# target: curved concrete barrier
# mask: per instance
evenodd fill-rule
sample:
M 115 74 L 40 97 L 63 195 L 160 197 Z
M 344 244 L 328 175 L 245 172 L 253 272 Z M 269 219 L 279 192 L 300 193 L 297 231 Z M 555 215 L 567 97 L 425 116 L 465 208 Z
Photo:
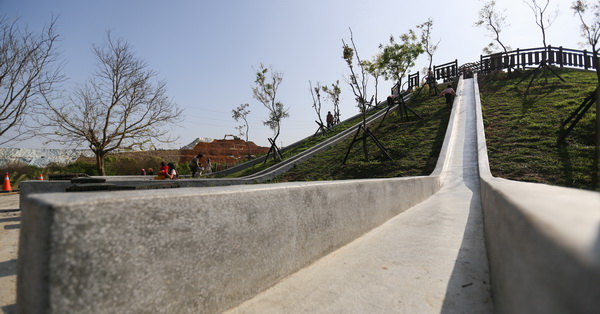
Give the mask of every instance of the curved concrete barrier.
M 300 183 L 104 193 L 55 193 L 30 195 L 21 205 L 22 221 L 18 268 L 17 310 L 22 313 L 47 313 L 143 312 L 147 310 L 175 313 L 182 312 L 215 313 L 236 305 L 274 284 L 281 279 L 360 236 L 435 193 L 440 186 L 436 177 L 416 177 L 398 179 Z
M 359 237 L 436 193 L 441 187 L 440 175 L 425 177 L 218 187 L 100 193 L 30 193 L 22 199 L 22 232 L 19 251 L 17 308 L 21 312 L 139 312 L 151 308 L 160 312 L 218 312 L 234 306 L 275 284 L 283 278 Z M 446 142 L 442 154 L 447 155 L 448 146 Z
M 597 313 L 600 308 L 600 193 L 596 192 L 538 184 L 519 182 L 492 177 L 489 167 L 479 93 L 477 89 L 476 101 L 479 166 L 482 204 L 484 211 L 486 244 L 488 252 L 494 301 L 497 313 Z

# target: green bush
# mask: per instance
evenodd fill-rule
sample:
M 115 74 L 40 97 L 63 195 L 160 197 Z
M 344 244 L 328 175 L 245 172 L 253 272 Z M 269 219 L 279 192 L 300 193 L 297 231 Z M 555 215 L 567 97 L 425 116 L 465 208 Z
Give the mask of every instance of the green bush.
M 43 169 L 36 166 L 31 166 L 21 162 L 10 162 L 3 164 L 0 168 L 0 172 L 3 176 L 2 178 L 4 181 L 4 175 L 8 173 L 12 189 L 15 190 L 19 189 L 20 182 L 28 180 L 38 180 L 40 173 L 47 179 L 47 172 Z

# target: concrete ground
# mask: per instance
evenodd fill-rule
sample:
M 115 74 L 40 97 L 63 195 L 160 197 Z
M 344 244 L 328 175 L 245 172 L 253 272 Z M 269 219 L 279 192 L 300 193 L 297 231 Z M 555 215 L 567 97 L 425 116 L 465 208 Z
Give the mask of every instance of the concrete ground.
M 454 104 L 459 121 L 453 130 L 457 136 L 449 148 L 447 168 L 442 189 L 429 199 L 401 214 L 360 238 L 285 279 L 273 287 L 233 309 L 228 313 L 493 313 L 493 305 L 491 297 L 488 263 L 483 231 L 483 218 L 480 198 L 475 113 L 475 101 L 472 78 L 462 82 L 458 89 L 459 95 Z
M 13 313 L 15 308 L 16 300 L 16 270 L 20 224 L 19 195 L 16 193 L 0 193 L 0 310 L 4 313 Z

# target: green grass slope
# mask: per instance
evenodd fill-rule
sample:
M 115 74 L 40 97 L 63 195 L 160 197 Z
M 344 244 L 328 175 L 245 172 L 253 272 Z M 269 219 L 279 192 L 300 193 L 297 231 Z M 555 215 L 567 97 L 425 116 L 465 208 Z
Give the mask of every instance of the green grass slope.
M 562 122 L 581 104 L 583 100 L 596 86 L 595 72 L 566 69 L 553 69 L 567 82 L 563 82 L 548 70 L 539 73 L 528 88 L 531 76 L 520 82 L 531 70 L 513 73 L 512 78 L 503 73 L 479 77 L 483 114 L 491 171 L 494 176 L 520 181 L 533 182 L 591 190 L 600 190 L 594 167 L 595 106 L 589 110 L 562 144 L 557 142 Z M 417 119 L 412 115 L 407 122 L 396 112 L 391 112 L 379 127 L 380 120 L 369 127 L 381 143 L 386 147 L 393 159 L 389 161 L 371 139 L 367 138 L 370 160 L 366 161 L 362 152 L 362 141 L 353 144 L 347 164 L 341 164 L 351 144 L 351 138 L 296 166 L 272 182 L 334 180 L 365 178 L 381 178 L 429 175 L 435 167 L 444 137 L 451 109 L 445 106 L 443 98 L 431 95 L 425 90 L 411 100 L 410 107 L 424 119 Z
M 596 76 L 595 72 L 561 69 L 553 69 L 567 82 L 563 82 L 549 70 L 541 71 L 528 88 L 532 75 L 519 83 L 529 72 L 514 73 L 510 79 L 505 73 L 480 77 L 480 89 L 487 145 L 491 171 L 494 176 L 521 181 L 536 182 L 568 187 L 592 190 L 600 190 L 595 176 L 594 161 L 595 107 L 594 105 L 576 126 L 563 143 L 557 143 L 562 122 L 581 104 L 586 96 L 596 88 Z
M 397 111 L 391 111 L 380 125 L 380 120 L 368 127 L 375 136 L 387 149 L 393 160 L 389 160 L 370 137 L 366 139 L 369 153 L 369 161 L 365 161 L 362 141 L 357 142 L 351 147 L 352 137 L 300 164 L 275 180 L 275 182 L 299 181 L 336 180 L 364 178 L 380 178 L 429 175 L 435 167 L 446 129 L 450 113 L 450 108 L 446 107 L 443 98 L 433 96 L 428 96 L 426 89 L 413 99 L 408 106 L 424 119 L 418 119 L 415 115 L 409 114 L 409 119 L 403 119 Z M 341 163 L 350 148 L 350 153 L 346 164 Z

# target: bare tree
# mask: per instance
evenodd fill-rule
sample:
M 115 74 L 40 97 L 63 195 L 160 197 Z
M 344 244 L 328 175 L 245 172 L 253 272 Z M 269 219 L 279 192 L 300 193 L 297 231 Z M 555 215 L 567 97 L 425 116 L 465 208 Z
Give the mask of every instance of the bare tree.
M 580 27 L 581 35 L 585 40 L 587 45 L 591 46 L 593 55 L 593 61 L 597 76 L 597 86 L 595 91 L 596 111 L 596 178 L 597 182 L 600 182 L 600 55 L 599 57 L 600 47 L 599 43 L 600 39 L 600 3 L 596 2 L 591 4 L 584 0 L 578 0 L 573 2 L 571 7 L 576 15 L 580 18 L 581 23 Z
M 270 127 L 274 132 L 273 142 L 276 140 L 280 133 L 281 120 L 289 116 L 288 110 L 284 109 L 284 104 L 276 100 L 276 98 L 278 89 L 283 79 L 283 74 L 279 72 L 274 71 L 272 67 L 267 68 L 261 63 L 259 68 L 256 73 L 255 85 L 252 89 L 254 98 L 264 105 L 269 111 L 269 119 L 263 122 L 263 124 Z M 266 76 L 270 70 L 270 77 Z
M 346 62 L 350 70 L 350 74 L 348 82 L 355 96 L 355 98 L 362 114 L 363 121 L 357 128 L 357 132 L 352 142 L 351 143 L 342 163 L 345 164 L 346 161 L 354 144 L 358 141 L 362 141 L 362 147 L 365 161 L 369 162 L 369 153 L 367 143 L 367 137 L 370 137 L 384 154 L 390 159 L 392 159 L 386 149 L 369 129 L 366 122 L 367 106 L 371 105 L 373 101 L 373 97 L 369 100 L 367 100 L 367 71 L 364 67 L 368 64 L 361 60 L 358 54 L 351 29 L 350 30 L 350 40 L 352 44 L 352 47 L 348 46 L 342 38 L 343 47 L 343 53 L 342 57 Z M 360 70 L 360 76 L 357 75 L 354 69 L 354 57 L 356 57 L 356 63 Z M 358 137 L 362 130 L 362 135 L 359 139 Z
M 331 89 L 327 86 L 322 86 L 322 90 L 327 94 L 327 99 L 328 99 L 333 103 L 334 107 L 334 124 L 338 124 L 340 121 L 340 111 L 339 107 L 341 90 L 339 86 L 339 79 L 335 84 L 331 84 Z
M 153 82 L 157 72 L 148 69 L 147 63 L 136 57 L 131 46 L 122 39 L 114 39 L 108 31 L 105 46 L 93 46 L 93 51 L 99 64 L 93 78 L 75 89 L 70 97 L 58 103 L 47 101 L 49 113 L 47 117 L 48 123 L 55 131 L 51 137 L 64 144 L 79 144 L 86 143 L 95 155 L 99 175 L 105 175 L 105 158 L 109 153 L 119 149 L 143 148 L 148 145 L 152 145 L 152 141 L 169 142 L 175 140 L 164 127 L 171 125 L 180 120 L 183 112 L 166 95 L 166 83 L 162 81 Z
M 347 82 L 350 86 L 355 96 L 357 102 L 357 106 L 363 114 L 363 120 L 366 119 L 367 106 L 371 104 L 367 99 L 367 86 L 368 82 L 366 74 L 367 73 L 359 56 L 354 42 L 352 30 L 350 28 L 350 40 L 352 44 L 352 47 L 346 44 L 344 40 L 342 39 L 343 56 L 342 57 L 346 62 L 350 70 L 350 74 Z M 354 57 L 356 57 L 357 62 L 355 63 L 359 66 L 360 76 L 357 74 L 354 68 Z
M 579 18 L 581 23 L 580 28 L 581 36 L 585 41 L 584 45 L 588 45 L 592 47 L 593 59 L 598 79 L 600 85 L 600 60 L 598 54 L 600 51 L 600 3 L 590 4 L 584 0 L 578 0 L 573 2 L 571 7 Z
M 245 140 L 248 151 L 248 156 L 251 155 L 248 141 L 249 137 L 249 125 L 247 117 L 250 112 L 248 108 L 250 104 L 242 104 L 232 111 L 232 117 L 237 123 L 241 118 L 244 122 L 244 124 L 236 127 L 236 130 L 238 130 L 240 136 L 245 136 Z
M 33 137 L 35 133 L 31 131 L 26 121 L 26 115 L 34 111 L 41 101 L 51 93 L 54 85 L 64 80 L 60 72 L 61 68 L 57 58 L 56 45 L 59 37 L 56 33 L 56 21 L 54 17 L 39 35 L 19 27 L 18 18 L 10 21 L 5 18 L 0 18 L 0 34 L 2 38 L 0 45 L 0 96 L 2 100 L 0 107 L 0 144 L 5 144 L 15 140 L 21 140 Z
M 544 5 L 542 0 L 525 0 L 524 3 L 528 5 L 534 14 L 536 23 L 540 27 L 542 34 L 542 38 L 544 47 L 548 46 L 547 45 L 546 40 L 546 31 L 553 23 L 558 15 L 558 9 L 552 12 L 546 13 L 550 3 L 550 0 L 546 0 Z
M 313 105 L 312 106 L 316 113 L 317 114 L 320 125 L 321 129 L 324 126 L 321 115 L 321 110 L 322 106 L 321 99 L 321 88 L 320 82 L 316 82 L 316 87 L 313 87 L 311 81 L 309 81 L 309 90 L 310 90 L 313 101 Z
M 433 27 L 433 19 L 430 17 L 427 21 L 417 26 L 417 28 L 421 29 L 421 42 L 424 49 L 428 56 L 428 69 L 432 69 L 432 64 L 433 56 L 437 50 L 438 46 L 441 41 L 441 38 L 437 43 L 433 44 L 432 41 L 431 35 Z
M 350 29 L 350 40 L 352 44 L 351 48 L 342 38 L 342 49 L 343 53 L 342 57 L 346 62 L 350 71 L 350 74 L 347 82 L 350 86 L 352 90 L 359 109 L 362 114 L 362 124 L 357 130 L 357 136 L 361 129 L 365 133 L 367 129 L 366 119 L 367 107 L 370 103 L 367 99 L 367 83 L 366 70 L 364 69 L 364 65 L 357 52 L 351 28 Z M 366 135 L 362 135 L 362 144 L 364 158 L 367 162 L 369 159 L 369 154 Z M 355 56 L 357 61 L 356 63 L 359 67 L 360 72 L 360 76 L 357 75 L 354 66 L 354 60 Z M 349 153 L 355 141 L 353 141 L 347 153 Z M 343 164 L 346 160 L 348 155 L 344 159 Z
M 496 44 L 500 45 L 506 53 L 510 48 L 503 43 L 500 39 L 500 34 L 504 27 L 508 27 L 509 25 L 506 21 L 506 17 L 505 10 L 499 11 L 496 9 L 496 0 L 488 0 L 483 6 L 478 13 L 478 19 L 475 23 L 475 26 L 483 26 L 490 34 L 490 36 L 494 39 L 483 49 L 484 53 L 491 54 L 497 51 L 498 48 Z

